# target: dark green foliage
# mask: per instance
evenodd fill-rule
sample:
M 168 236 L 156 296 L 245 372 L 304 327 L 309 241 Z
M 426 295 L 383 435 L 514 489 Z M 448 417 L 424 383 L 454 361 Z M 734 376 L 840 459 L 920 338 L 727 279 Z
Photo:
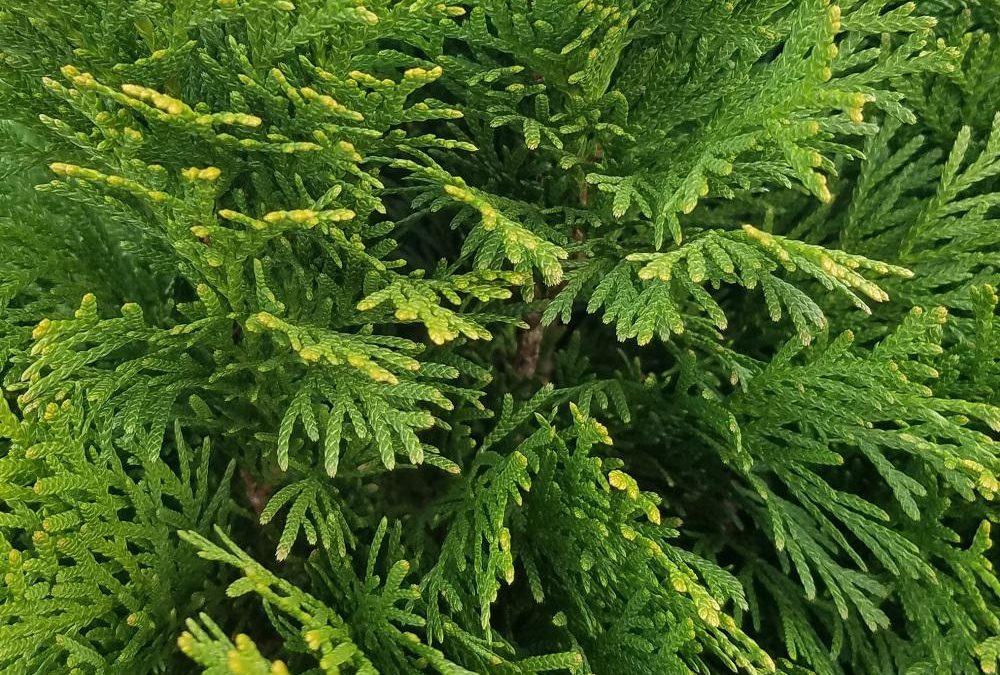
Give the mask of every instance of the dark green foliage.
M 1000 6 L 993 0 L 904 3 L 875 0 L 532 0 L 166 0 L 0 1 L 0 543 L 0 671 L 14 673 L 493 673 L 977 673 L 1000 665 L 1000 582 L 989 535 L 1000 493 L 1000 318 Z

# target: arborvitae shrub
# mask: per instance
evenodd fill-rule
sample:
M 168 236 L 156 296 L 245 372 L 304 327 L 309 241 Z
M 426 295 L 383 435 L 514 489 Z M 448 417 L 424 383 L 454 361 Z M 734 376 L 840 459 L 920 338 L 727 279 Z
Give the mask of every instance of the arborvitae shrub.
M 989 539 L 1000 485 L 1000 323 L 995 290 L 1000 270 L 1000 7 L 995 0 L 649 0 L 0 0 L 0 670 L 4 673 L 599 673 L 993 673 L 1000 659 L 1000 587 Z

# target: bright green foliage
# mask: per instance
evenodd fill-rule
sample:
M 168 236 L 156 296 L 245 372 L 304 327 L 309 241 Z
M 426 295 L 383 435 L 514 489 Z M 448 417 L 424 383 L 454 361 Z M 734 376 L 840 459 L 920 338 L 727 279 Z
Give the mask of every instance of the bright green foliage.
M 3 645 L 0 660 L 5 673 L 34 673 L 66 668 L 79 672 L 126 673 L 180 667 L 170 646 L 185 614 L 218 604 L 218 588 L 206 579 L 207 566 L 179 541 L 175 532 L 181 527 L 208 528 L 210 523 L 225 522 L 233 464 L 213 478 L 208 438 L 198 452 L 188 447 L 178 422 L 164 451 L 172 453 L 172 461 L 155 456 L 147 460 L 120 447 L 113 428 L 89 427 L 86 412 L 66 401 L 61 406 L 51 403 L 37 420 L 18 420 L 2 402 L 0 421 L 9 444 L 0 465 L 3 482 L 3 544 L 10 550 L 3 566 Z
M 778 0 L 88 0 L 0 1 L 0 544 L 0 671 L 14 673 L 400 674 L 669 673 L 978 673 L 1000 668 L 1000 580 L 990 532 L 1000 512 L 1000 6 L 994 1 Z

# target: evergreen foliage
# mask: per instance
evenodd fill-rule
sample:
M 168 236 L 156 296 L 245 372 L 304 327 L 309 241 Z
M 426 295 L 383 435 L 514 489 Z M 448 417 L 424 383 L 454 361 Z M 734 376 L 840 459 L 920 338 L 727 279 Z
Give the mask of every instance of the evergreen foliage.
M 0 0 L 0 672 L 9 673 L 403 674 L 666 673 L 982 673 L 1000 668 L 1000 583 L 990 537 L 1000 486 L 1000 7 L 992 0 L 153 0 Z

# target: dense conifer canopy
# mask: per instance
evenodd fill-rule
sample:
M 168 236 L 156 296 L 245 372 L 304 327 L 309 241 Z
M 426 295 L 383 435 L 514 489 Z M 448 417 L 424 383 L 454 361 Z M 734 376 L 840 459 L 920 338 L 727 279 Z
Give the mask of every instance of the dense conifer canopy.
M 994 673 L 1000 660 L 1000 586 L 989 531 L 1000 515 L 1000 318 L 1000 3 L 987 0 L 0 0 L 0 671 L 7 674 L 412 674 L 910 673 Z

